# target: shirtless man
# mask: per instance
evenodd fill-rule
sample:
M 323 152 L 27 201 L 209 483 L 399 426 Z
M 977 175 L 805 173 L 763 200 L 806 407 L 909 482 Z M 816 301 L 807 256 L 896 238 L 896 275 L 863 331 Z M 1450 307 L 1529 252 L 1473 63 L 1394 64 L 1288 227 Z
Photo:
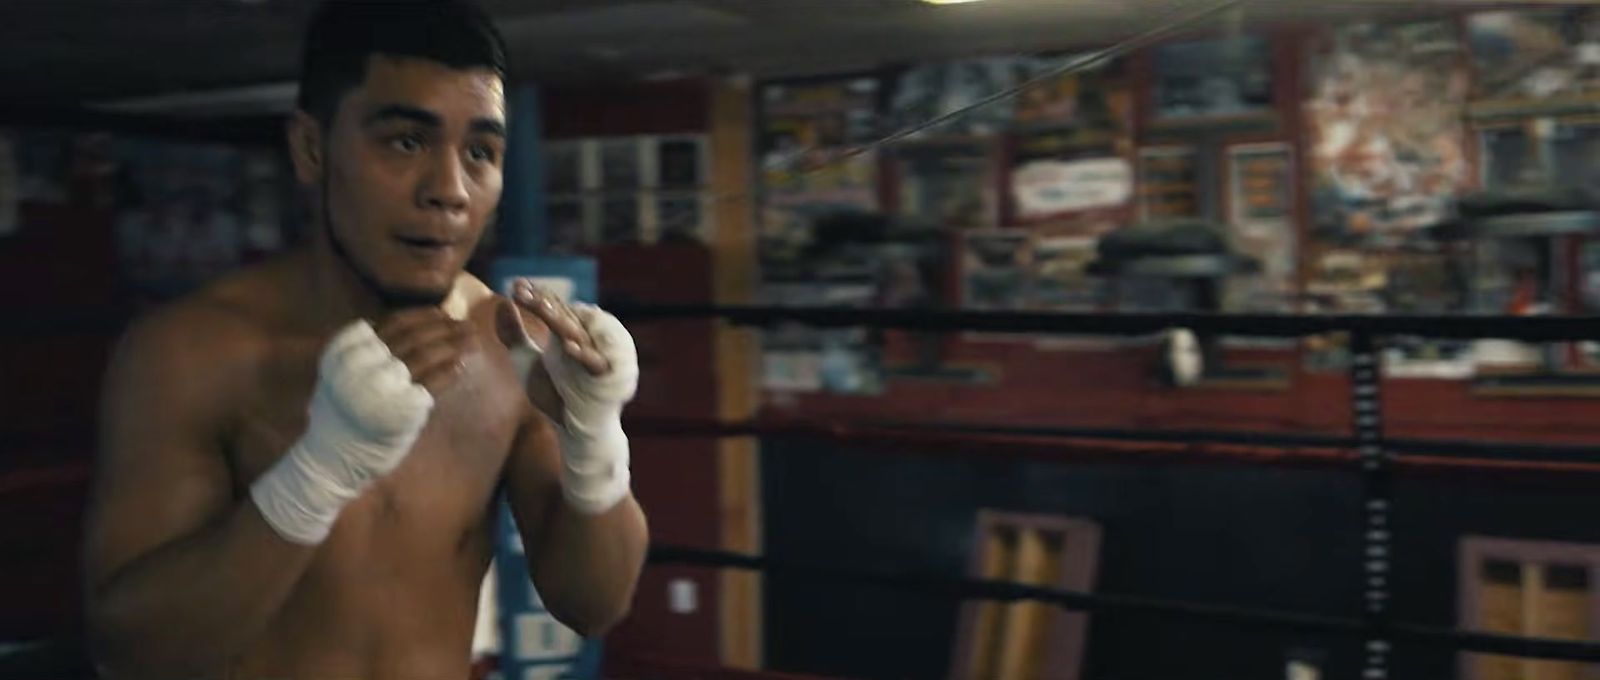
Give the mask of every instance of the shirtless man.
M 482 13 L 457 2 L 385 4 L 361 1 L 323 6 L 311 25 L 299 105 L 287 128 L 292 161 L 316 215 L 304 249 L 232 275 L 135 323 L 119 344 L 106 378 L 100 455 L 84 547 L 87 613 L 96 664 L 106 678 L 466 679 L 480 585 L 490 562 L 495 498 L 504 491 L 528 549 L 532 579 L 554 616 L 583 635 L 603 633 L 627 612 L 646 549 L 646 520 L 629 492 L 628 445 L 619 417 L 638 380 L 632 338 L 615 318 L 594 307 L 571 306 L 524 285 L 508 300 L 462 272 L 501 196 L 506 120 L 502 42 Z

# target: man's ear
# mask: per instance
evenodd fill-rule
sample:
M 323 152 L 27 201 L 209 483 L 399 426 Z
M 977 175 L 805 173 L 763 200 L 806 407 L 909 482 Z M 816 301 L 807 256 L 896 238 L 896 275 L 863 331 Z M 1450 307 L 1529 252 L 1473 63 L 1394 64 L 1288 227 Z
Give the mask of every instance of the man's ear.
M 297 179 L 300 183 L 310 185 L 319 185 L 324 171 L 324 163 L 321 125 L 316 118 L 301 110 L 295 110 L 291 115 L 286 126 L 286 135 L 291 158 Z

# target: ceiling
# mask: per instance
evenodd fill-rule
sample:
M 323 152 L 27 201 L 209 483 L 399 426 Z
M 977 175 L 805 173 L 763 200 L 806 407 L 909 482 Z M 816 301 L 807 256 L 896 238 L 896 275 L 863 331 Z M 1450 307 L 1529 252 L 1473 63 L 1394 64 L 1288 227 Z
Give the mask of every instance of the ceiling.
M 516 75 L 544 82 L 600 82 L 707 74 L 746 73 L 765 76 L 841 71 L 927 58 L 1022 52 L 1106 44 L 1215 4 L 1219 0 L 991 0 L 972 4 L 933 6 L 916 0 L 481 0 L 495 17 L 507 39 Z M 291 81 L 295 73 L 301 31 L 316 0 L 0 0 L 0 84 L 8 96 L 8 105 L 35 109 Z M 1200 24 L 1213 28 L 1258 21 L 1346 19 L 1464 2 L 1379 2 L 1371 0 L 1250 0 L 1243 9 Z M 282 93 L 258 93 L 249 97 L 283 100 Z

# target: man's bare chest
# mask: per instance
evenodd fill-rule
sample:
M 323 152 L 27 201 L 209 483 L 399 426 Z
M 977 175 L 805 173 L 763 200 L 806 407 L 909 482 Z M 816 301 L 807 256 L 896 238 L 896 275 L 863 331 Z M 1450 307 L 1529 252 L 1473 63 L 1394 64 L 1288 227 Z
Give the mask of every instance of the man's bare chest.
M 447 389 L 435 395 L 435 406 L 424 431 L 400 467 L 377 482 L 358 503 L 410 525 L 412 519 L 430 524 L 476 523 L 488 507 L 506 459 L 514 443 L 525 403 L 503 350 L 491 347 L 474 351 L 465 358 L 461 376 Z M 269 359 L 245 399 L 226 447 L 237 493 L 242 496 L 250 483 L 274 464 L 297 441 L 307 426 L 307 407 L 317 383 L 316 367 L 320 346 L 307 342 L 286 342 Z

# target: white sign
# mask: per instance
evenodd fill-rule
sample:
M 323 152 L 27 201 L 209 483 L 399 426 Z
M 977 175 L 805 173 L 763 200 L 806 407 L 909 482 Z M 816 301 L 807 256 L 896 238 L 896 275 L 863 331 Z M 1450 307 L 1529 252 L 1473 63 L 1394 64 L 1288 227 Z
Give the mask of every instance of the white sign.
M 515 617 L 515 637 L 513 652 L 516 659 L 524 661 L 548 661 L 567 660 L 577 656 L 583 643 L 581 637 L 546 613 L 521 614 Z
M 1028 162 L 1019 167 L 1013 175 L 1012 188 L 1020 217 L 1043 217 L 1061 213 L 1120 206 L 1131 198 L 1133 184 L 1131 167 L 1125 159 L 1117 157 L 1074 161 L 1045 160 Z

